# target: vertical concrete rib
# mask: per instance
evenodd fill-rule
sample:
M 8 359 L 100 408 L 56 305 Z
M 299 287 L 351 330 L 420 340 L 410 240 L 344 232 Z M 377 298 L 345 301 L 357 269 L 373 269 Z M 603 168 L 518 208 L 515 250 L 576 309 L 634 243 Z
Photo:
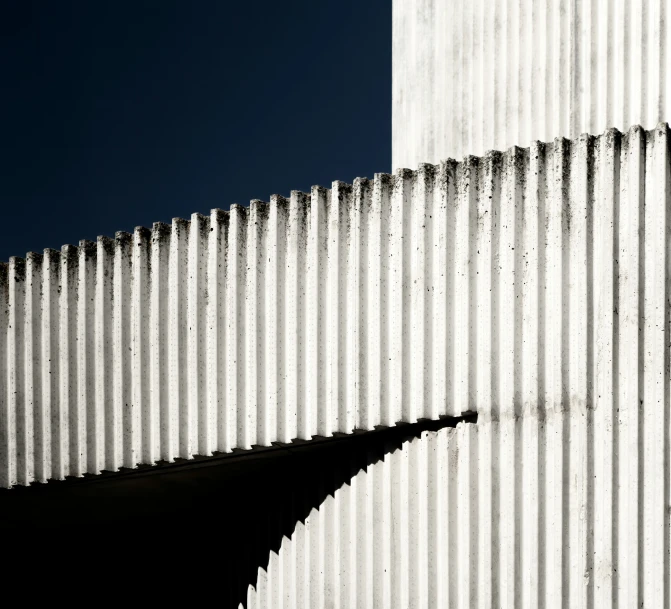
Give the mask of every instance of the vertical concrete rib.
M 640 128 L 632 128 L 622 140 L 619 205 L 617 209 L 618 247 L 615 253 L 617 262 L 618 334 L 616 379 L 621 379 L 617 384 L 616 398 L 620 409 L 619 424 L 619 451 L 617 455 L 619 512 L 618 531 L 618 563 L 617 595 L 621 608 L 639 603 L 639 516 L 641 507 L 639 501 L 640 476 L 639 431 L 641 388 L 642 335 L 641 308 L 643 274 L 641 270 L 642 257 L 641 246 L 644 233 L 643 219 L 645 195 L 645 161 L 646 135 Z
M 383 300 L 383 287 L 386 283 L 386 274 L 384 270 L 384 257 L 381 244 L 385 241 L 383 234 L 383 216 L 389 194 L 390 178 L 387 174 L 375 174 L 373 182 L 372 198 L 364 213 L 366 241 L 362 242 L 366 245 L 366 274 L 367 280 L 362 297 L 365 309 L 365 343 L 366 363 L 364 375 L 367 389 L 365 403 L 366 408 L 362 411 L 360 420 L 362 428 L 369 428 L 375 420 L 383 421 L 382 408 L 383 400 L 382 396 L 385 384 L 382 375 L 386 360 L 384 347 L 385 327 L 384 322 L 387 310 L 386 304 Z
M 281 440 L 287 442 L 295 438 L 301 437 L 302 418 L 307 407 L 305 391 L 306 333 L 305 325 L 307 296 L 306 267 L 306 255 L 310 198 L 308 194 L 298 191 L 292 191 L 288 204 L 288 212 L 285 205 L 285 216 L 287 235 L 286 264 L 286 286 L 283 291 L 280 285 L 280 298 L 284 298 L 283 304 L 285 315 L 284 333 L 280 330 L 279 340 L 283 342 L 286 361 L 286 379 L 284 396 L 285 412 L 278 428 L 278 435 Z
M 372 185 L 369 180 L 357 178 L 354 182 L 350 194 L 350 201 L 345 210 L 347 231 L 346 240 L 347 257 L 346 280 L 344 288 L 344 302 L 347 313 L 344 335 L 345 342 L 343 356 L 345 371 L 343 382 L 345 396 L 341 429 L 347 433 L 361 427 L 359 417 L 361 410 L 366 408 L 365 398 L 366 384 L 364 373 L 365 367 L 364 350 L 362 339 L 365 335 L 365 329 L 363 318 L 365 311 L 365 270 L 361 251 L 365 251 L 362 233 L 365 229 L 365 219 L 364 210 L 370 199 Z
M 95 433 L 92 412 L 95 402 L 95 302 L 97 261 L 96 256 L 97 252 L 95 243 L 88 241 L 80 241 L 78 251 L 77 340 L 77 397 L 74 409 L 71 413 L 71 463 L 74 475 L 81 476 L 85 473 L 92 471 L 90 466 L 95 459 L 95 444 L 89 444 L 86 439 Z M 137 454 L 132 456 L 132 462 L 136 463 L 141 456 Z
M 403 348 L 407 349 L 408 315 L 407 299 L 410 287 L 408 283 L 408 248 L 406 244 L 409 240 L 409 234 L 405 226 L 409 226 L 410 200 L 413 176 L 409 170 L 399 170 L 395 175 L 390 199 L 389 218 L 389 246 L 388 255 L 389 265 L 388 269 L 389 295 L 388 306 L 389 366 L 388 387 L 389 421 L 411 421 L 414 415 L 412 403 L 404 401 L 404 395 L 407 390 L 410 370 L 406 364 L 410 360 Z
M 472 218 L 475 208 L 477 181 L 477 173 L 479 162 L 475 157 L 468 157 L 458 166 L 457 183 L 457 193 L 455 204 L 454 241 L 454 282 L 453 286 L 454 314 L 452 398 L 456 411 L 466 411 L 470 408 L 472 397 L 470 381 L 472 373 L 470 369 L 471 357 L 471 303 L 472 299 L 471 270 L 471 247 L 473 240 L 474 223 Z
M 617 566 L 613 543 L 613 529 L 616 518 L 616 490 L 613 486 L 614 460 L 614 440 L 618 425 L 615 415 L 615 382 L 613 371 L 617 369 L 617 354 L 614 339 L 617 328 L 614 313 L 617 309 L 614 262 L 616 258 L 615 245 L 616 223 L 619 205 L 619 179 L 620 137 L 618 132 L 610 131 L 599 140 L 599 161 L 596 168 L 597 194 L 594 203 L 594 265 L 600 272 L 593 277 L 594 355 L 594 428 L 600 430 L 600 438 L 594 445 L 594 504 L 595 525 L 601 529 L 595 532 L 594 556 L 599 560 L 594 566 L 594 606 L 610 605 L 614 602 L 613 568 Z
M 324 188 L 316 186 L 311 190 L 311 207 L 310 230 L 308 240 L 308 297 L 315 307 L 308 311 L 307 329 L 308 351 L 307 373 L 308 379 L 307 408 L 305 415 L 307 439 L 314 435 L 331 436 L 331 405 L 327 391 L 327 376 L 329 372 L 327 364 L 333 358 L 328 352 L 330 332 L 327 330 L 329 321 L 327 314 L 328 288 L 331 279 L 328 261 L 328 245 L 330 237 L 329 214 L 331 203 L 331 193 Z
M 154 223 L 152 227 L 150 250 L 148 256 L 148 261 L 151 277 L 147 298 L 149 307 L 148 348 L 149 390 L 146 426 L 143 430 L 145 441 L 145 454 L 151 455 L 152 462 L 161 459 L 170 460 L 170 447 L 169 442 L 170 434 L 169 379 L 169 302 L 170 238 L 171 230 L 169 225 L 162 223 Z
M 268 227 L 269 207 L 267 203 L 254 199 L 250 204 L 247 231 L 247 267 L 244 312 L 246 317 L 245 326 L 245 377 L 246 400 L 244 409 L 238 411 L 238 422 L 242 448 L 249 448 L 259 443 L 259 433 L 267 425 L 263 418 L 263 408 L 265 396 L 265 384 L 266 364 L 264 314 L 266 305 L 265 282 L 267 260 L 265 253 Z
M 132 258 L 131 262 L 133 270 L 131 303 L 132 367 L 132 390 L 130 421 L 131 438 L 130 442 L 133 458 L 133 467 L 138 461 L 151 462 L 152 457 L 153 427 L 151 418 L 150 387 L 151 374 L 147 374 L 147 370 L 151 370 L 149 357 L 150 323 L 150 299 L 153 274 L 151 270 L 151 231 L 142 227 L 136 227 L 133 234 L 132 245 Z
M 330 242 L 338 245 L 334 257 L 329 250 L 329 263 L 337 262 L 337 270 L 333 275 L 333 280 L 337 277 L 337 289 L 331 301 L 334 325 L 330 326 L 332 343 L 331 351 L 333 357 L 330 377 L 333 385 L 328 392 L 333 400 L 331 410 L 333 419 L 332 430 L 348 434 L 354 429 L 353 394 L 350 388 L 354 386 L 355 381 L 351 377 L 352 372 L 347 359 L 350 328 L 353 318 L 351 307 L 352 302 L 348 297 L 349 276 L 353 273 L 350 263 L 355 247 L 351 230 L 351 216 L 354 205 L 352 185 L 337 181 L 332 186 L 331 218 L 335 221 L 330 224 L 330 229 L 335 227 Z M 330 283 L 331 288 L 336 284 Z
M 71 474 L 70 461 L 70 415 L 76 396 L 76 351 L 77 277 L 78 273 L 76 248 L 71 245 L 66 245 L 61 249 L 60 284 L 60 325 L 59 358 L 61 374 L 60 379 L 60 392 L 58 410 L 52 413 L 52 419 L 53 429 L 58 431 L 53 437 L 54 442 L 57 447 L 55 456 L 56 462 L 55 477 L 60 480 Z M 117 469 L 113 465 L 108 469 Z
M 564 475 L 568 490 L 563 503 L 566 533 L 563 553 L 564 571 L 568 572 L 566 597 L 570 606 L 585 607 L 592 582 L 577 574 L 592 572 L 593 559 L 588 554 L 587 528 L 589 471 L 588 436 L 591 424 L 590 373 L 593 368 L 593 362 L 591 342 L 593 313 L 590 309 L 591 301 L 590 291 L 594 289 L 594 278 L 590 277 L 593 251 L 588 246 L 588 240 L 592 232 L 593 197 L 595 188 L 593 163 L 594 141 L 590 136 L 581 136 L 579 140 L 571 142 L 569 149 L 567 195 L 564 205 L 563 227 L 566 243 L 563 251 L 565 263 L 563 271 L 565 286 L 566 333 L 563 338 L 567 345 L 562 349 L 567 352 L 564 400 L 566 414 L 563 424 L 564 440 L 572 448 L 564 447 Z
M 59 302 L 58 304 L 60 254 L 56 250 L 45 249 L 43 257 L 43 270 L 41 296 L 42 317 L 37 322 L 41 327 L 41 356 L 42 360 L 41 373 L 41 386 L 42 394 L 39 401 L 39 418 L 36 422 L 40 438 L 36 444 L 35 478 L 43 483 L 52 478 L 52 412 L 57 409 L 59 394 L 58 382 L 60 371 L 58 354 L 59 334 Z M 93 444 L 97 445 L 103 435 L 96 429 Z M 98 463 L 93 463 L 96 471 L 100 471 Z
M 206 317 L 208 292 L 207 287 L 207 274 L 208 248 L 210 228 L 210 219 L 200 214 L 193 214 L 190 221 L 188 242 L 187 309 L 187 336 L 188 368 L 187 387 L 188 394 L 186 406 L 188 410 L 186 418 L 188 427 L 184 429 L 186 442 L 185 452 L 190 456 L 194 454 L 208 454 L 207 447 L 210 443 L 209 404 L 206 395 L 207 364 Z
M 125 232 L 117 232 L 115 237 L 114 272 L 114 337 L 113 341 L 114 351 L 113 359 L 114 375 L 114 398 L 113 417 L 111 422 L 112 462 L 110 469 L 116 470 L 122 467 L 131 467 L 135 465 L 132 441 L 132 380 L 131 309 L 132 269 L 131 265 L 132 251 L 132 235 Z
M 25 283 L 26 266 L 24 258 L 12 257 L 9 261 L 9 315 L 8 338 L 8 362 L 10 363 L 8 379 L 9 401 L 9 418 L 13 423 L 14 442 L 12 454 L 10 453 L 11 464 L 10 479 L 12 484 L 26 484 L 25 460 L 24 456 L 25 452 L 25 402 L 23 386 L 25 377 L 24 336 L 25 325 L 24 319 Z
M 412 204 L 408 206 L 409 220 L 409 231 L 407 238 L 410 243 L 409 250 L 410 258 L 407 263 L 409 267 L 409 310 L 410 314 L 408 338 L 407 347 L 411 350 L 409 360 L 412 364 L 409 370 L 409 391 L 410 399 L 408 420 L 416 420 L 420 418 L 427 418 L 427 411 L 430 411 L 431 385 L 427 369 L 428 361 L 426 354 L 431 345 L 430 338 L 433 320 L 430 307 L 431 269 L 427 265 L 427 234 L 431 235 L 431 220 L 429 211 L 433 186 L 434 166 L 423 164 L 418 171 L 416 178 L 412 183 Z
M 227 385 L 226 432 L 227 442 L 231 447 L 240 446 L 242 441 L 238 431 L 238 404 L 244 404 L 245 381 L 244 338 L 245 334 L 244 293 L 246 270 L 247 217 L 248 209 L 234 204 L 230 209 L 230 220 L 226 295 L 227 305 L 226 339 L 227 349 Z
M 546 468 L 546 485 L 542 492 L 546 498 L 546 528 L 544 532 L 545 571 L 546 583 L 544 587 L 545 607 L 551 609 L 560 607 L 565 593 L 563 579 L 551 576 L 562 571 L 562 549 L 563 521 L 562 500 L 564 485 L 563 467 L 564 433 L 563 369 L 565 356 L 562 339 L 564 320 L 563 242 L 564 194 L 568 186 L 566 182 L 567 146 L 565 140 L 556 140 L 553 146 L 550 170 L 552 183 L 545 211 L 546 241 L 545 255 L 546 295 L 545 374 L 545 400 L 547 437 Z
M 288 281 L 287 272 L 289 263 L 288 250 L 290 200 L 278 195 L 272 195 L 270 203 L 270 211 L 267 244 L 265 254 L 268 264 L 266 273 L 267 293 L 268 297 L 266 323 L 267 348 L 266 365 L 268 384 L 266 395 L 264 418 L 266 424 L 263 435 L 260 439 L 261 444 L 268 445 L 277 438 L 284 438 L 287 443 L 296 437 L 295 431 L 297 394 L 294 376 L 293 402 L 287 400 L 289 341 L 285 334 L 289 318 L 293 318 L 295 333 L 298 313 L 297 293 L 295 293 L 293 306 L 291 310 L 286 307 L 285 289 Z M 295 349 L 299 338 L 297 333 L 290 337 Z M 297 356 L 294 350 L 292 361 L 295 367 Z M 295 290 L 298 283 L 293 283 Z
M 28 484 L 35 476 L 35 443 L 41 439 L 39 435 L 39 426 L 41 399 L 41 380 L 40 376 L 41 364 L 41 325 L 39 321 L 41 314 L 41 302 L 40 293 L 42 286 L 42 255 L 30 251 L 26 257 L 24 305 L 24 332 L 23 336 L 24 348 L 24 387 L 23 415 L 17 419 L 20 437 L 19 445 L 22 449 L 22 459 L 19 463 L 19 470 L 24 476 L 24 484 Z
M 206 350 L 206 396 L 203 401 L 207 403 L 201 422 L 204 454 L 210 455 L 215 451 L 230 451 L 231 447 L 226 442 L 226 430 L 224 413 L 226 412 L 226 382 L 225 301 L 227 278 L 227 260 L 229 213 L 218 209 L 211 209 L 209 221 L 209 230 L 204 238 L 208 241 L 207 259 L 206 308 L 206 340 L 203 346 Z
M 10 397 L 9 346 L 9 327 L 10 321 L 9 304 L 10 282 L 9 264 L 0 262 L 0 372 L 1 376 L 0 391 L 0 486 L 7 488 L 15 484 L 15 477 L 13 473 L 15 461 L 14 457 L 16 437 L 15 430 L 15 412 L 12 408 L 12 401 Z
M 642 465 L 643 481 L 643 587 L 642 594 L 644 605 L 662 606 L 664 601 L 665 538 L 659 534 L 665 525 L 664 495 L 665 482 L 658 474 L 665 469 L 665 447 L 664 432 L 668 433 L 667 404 L 668 391 L 666 385 L 668 373 L 666 367 L 668 344 L 666 322 L 668 302 L 667 286 L 669 201 L 668 184 L 668 128 L 665 124 L 659 126 L 651 133 L 647 151 L 646 166 L 649 170 L 646 176 L 646 193 L 644 227 L 644 287 L 645 291 L 643 316 L 645 349 L 643 356 L 643 461 Z

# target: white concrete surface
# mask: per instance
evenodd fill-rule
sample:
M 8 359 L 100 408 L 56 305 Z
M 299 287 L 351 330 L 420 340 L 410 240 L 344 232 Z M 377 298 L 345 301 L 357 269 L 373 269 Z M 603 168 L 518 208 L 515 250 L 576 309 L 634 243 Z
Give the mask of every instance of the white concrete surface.
M 271 551 L 267 568 L 259 569 L 257 583 L 248 590 L 246 609 L 325 609 L 335 607 L 398 609 L 448 608 L 524 609 L 670 607 L 667 582 L 669 525 L 663 492 L 671 471 L 662 433 L 652 429 L 656 404 L 644 408 L 640 427 L 637 402 L 614 400 L 620 410 L 599 411 L 603 403 L 585 408 L 578 396 L 562 411 L 547 405 L 518 419 L 508 417 L 429 432 L 364 469 L 322 502 L 282 543 L 277 553 Z M 596 387 L 600 371 L 596 365 L 587 374 L 588 385 Z M 631 446 L 640 442 L 646 446 L 639 459 Z
M 587 137 L 431 166 L 323 189 L 251 205 L 154 228 L 44 254 L 12 259 L 0 279 L 0 365 L 6 382 L 0 385 L 0 482 L 4 487 L 210 453 L 393 424 L 477 410 L 481 422 L 512 419 L 543 409 L 561 413 L 572 432 L 572 451 L 585 450 L 587 413 L 608 432 L 596 446 L 598 467 L 610 472 L 613 446 L 637 446 L 638 436 L 614 439 L 613 422 L 634 404 L 641 404 L 642 453 L 630 449 L 629 460 L 644 463 L 643 472 L 662 466 L 668 457 L 663 439 L 668 427 L 668 358 L 669 134 L 666 124 L 652 131 L 609 132 L 596 139 Z M 665 502 L 664 486 L 644 485 L 651 501 Z M 596 497 L 615 492 L 606 478 Z M 558 455 L 567 448 L 557 435 L 552 437 Z M 562 480 L 566 470 L 549 468 L 548 475 Z
M 556 137 L 576 138 L 581 133 L 597 134 L 612 126 L 623 131 L 636 124 L 652 130 L 658 122 L 671 121 L 671 60 L 671 14 L 668 0 L 393 0 L 393 123 L 392 168 L 417 168 L 420 162 L 436 163 L 451 157 L 460 160 L 468 154 L 481 155 L 488 150 L 504 150 L 513 145 L 528 147 L 533 140 L 551 141 Z

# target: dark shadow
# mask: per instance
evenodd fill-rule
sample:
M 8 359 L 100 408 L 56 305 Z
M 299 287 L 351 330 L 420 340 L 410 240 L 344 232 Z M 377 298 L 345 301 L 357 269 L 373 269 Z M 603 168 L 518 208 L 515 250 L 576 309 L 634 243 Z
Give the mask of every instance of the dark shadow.
M 256 583 L 258 568 L 267 566 L 270 552 L 279 550 L 283 536 L 291 536 L 296 524 L 357 473 L 425 431 L 451 426 L 462 420 L 475 422 L 475 416 L 401 425 L 391 428 L 220 456 L 143 469 L 0 491 L 0 523 L 3 556 L 10 561 L 5 576 L 21 590 L 26 578 L 36 586 L 48 586 L 58 601 L 58 591 L 67 590 L 68 599 L 92 588 L 97 602 L 172 606 L 179 602 L 200 603 L 210 597 L 217 607 L 234 608 L 245 602 L 248 586 Z M 78 600 L 87 605 L 88 595 Z

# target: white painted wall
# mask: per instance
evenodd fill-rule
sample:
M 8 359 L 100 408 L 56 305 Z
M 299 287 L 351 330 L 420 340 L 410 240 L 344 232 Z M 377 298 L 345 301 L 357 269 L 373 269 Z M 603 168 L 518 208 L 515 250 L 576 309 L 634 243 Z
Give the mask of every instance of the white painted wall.
M 658 122 L 671 120 L 671 80 L 667 75 L 671 66 L 671 2 L 667 0 L 393 0 L 393 111 L 392 168 L 417 168 L 422 161 L 435 163 L 448 158 L 462 159 L 466 154 L 483 155 L 488 149 L 504 150 L 513 145 L 528 147 L 533 140 L 551 141 L 556 137 L 576 138 L 581 133 L 597 134 L 612 126 L 623 131 L 636 124 L 652 130 Z

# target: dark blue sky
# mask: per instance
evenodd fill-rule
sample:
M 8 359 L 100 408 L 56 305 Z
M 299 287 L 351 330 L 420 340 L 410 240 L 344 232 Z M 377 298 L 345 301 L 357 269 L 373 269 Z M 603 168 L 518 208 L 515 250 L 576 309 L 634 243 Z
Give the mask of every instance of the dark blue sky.
M 0 259 L 107 234 L 190 214 L 259 198 L 267 201 L 271 193 L 289 195 L 288 191 L 372 174 L 391 169 L 391 1 L 387 0 L 306 0 L 229 2 L 225 0 L 1 0 L 0 5 L 0 66 L 2 81 L 0 132 Z

